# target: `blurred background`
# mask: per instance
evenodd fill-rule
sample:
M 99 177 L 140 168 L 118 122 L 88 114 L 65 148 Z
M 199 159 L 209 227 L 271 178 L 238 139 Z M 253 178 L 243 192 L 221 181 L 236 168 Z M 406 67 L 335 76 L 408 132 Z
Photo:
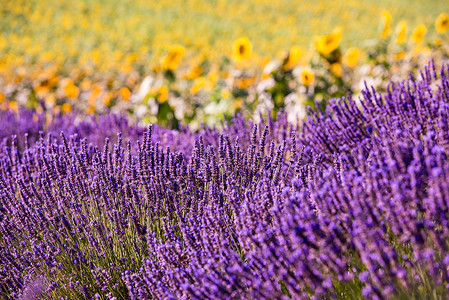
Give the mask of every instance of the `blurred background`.
M 108 0 L 64 1 L 2 1 L 0 7 L 0 109 L 18 111 L 23 108 L 31 109 L 50 120 L 53 115 L 75 112 L 81 114 L 97 114 L 107 111 L 124 112 L 145 122 L 155 122 L 176 128 L 181 123 L 197 126 L 202 122 L 213 124 L 240 112 L 249 118 L 268 110 L 274 115 L 280 110 L 288 110 L 292 119 L 306 117 L 308 105 L 313 109 L 323 109 L 329 99 L 350 94 L 357 95 L 365 82 L 381 89 L 388 79 L 403 79 L 432 57 L 439 65 L 448 59 L 449 2 L 445 0 L 426 1 L 392 0 L 370 0 L 326 1 L 322 0 L 282 1 L 255 0 L 251 1 L 221 0 L 197 1 L 193 0 L 151 1 Z

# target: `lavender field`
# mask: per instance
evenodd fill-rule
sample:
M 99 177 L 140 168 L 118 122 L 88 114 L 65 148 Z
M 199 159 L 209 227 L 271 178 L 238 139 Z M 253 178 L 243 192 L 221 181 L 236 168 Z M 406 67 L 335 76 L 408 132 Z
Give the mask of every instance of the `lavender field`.
M 47 122 L 40 115 L 24 110 L 17 113 L 0 111 L 0 296 L 5 299 L 343 299 L 446 299 L 449 295 L 449 160 L 449 64 L 437 70 L 432 61 L 415 76 L 388 85 L 387 92 L 380 93 L 366 86 L 359 100 L 351 97 L 331 100 L 324 112 L 313 113 L 303 122 L 290 123 L 284 113 L 255 122 L 238 115 L 216 127 L 204 126 L 195 132 L 185 126 L 177 130 L 166 129 L 155 124 L 143 129 L 122 115 L 105 114 L 80 121 L 75 114 L 64 115 Z
M 357 300 L 361 299 L 430 300 L 449 299 L 449 21 L 448 0 L 278 0 L 163 0 L 6 0 L 0 2 L 0 300 L 123 300 Z

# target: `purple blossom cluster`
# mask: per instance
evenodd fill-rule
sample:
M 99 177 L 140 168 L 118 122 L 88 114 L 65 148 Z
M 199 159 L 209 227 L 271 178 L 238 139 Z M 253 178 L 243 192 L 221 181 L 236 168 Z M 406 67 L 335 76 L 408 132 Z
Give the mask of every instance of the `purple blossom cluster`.
M 39 131 L 43 131 L 44 121 L 42 115 L 36 114 L 30 110 L 22 109 L 17 113 L 10 110 L 0 110 L 0 141 L 5 138 L 9 138 L 13 135 L 16 135 L 22 137 L 26 134 L 32 137 L 39 136 Z
M 143 133 L 143 129 L 133 125 L 124 115 L 118 115 L 108 114 L 97 116 L 89 116 L 81 119 L 76 113 L 66 114 L 59 114 L 55 115 L 50 118 L 44 114 L 22 108 L 17 113 L 10 110 L 0 110 L 0 140 L 9 139 L 14 135 L 23 139 L 26 135 L 28 142 L 34 143 L 43 134 L 47 134 L 58 135 L 62 131 L 69 135 L 77 135 L 89 139 L 90 142 L 100 145 L 103 143 L 106 137 L 115 136 L 117 132 L 121 132 L 124 136 L 132 138 L 139 138 Z
M 0 149 L 0 293 L 4 298 L 173 299 L 361 299 L 379 299 L 395 297 L 444 298 L 449 295 L 449 165 L 447 153 L 449 145 L 449 65 L 436 72 L 431 62 L 417 77 L 391 84 L 384 95 L 366 87 L 359 102 L 349 97 L 331 102 L 323 113 L 313 114 L 301 125 L 289 123 L 282 113 L 274 120 L 269 117 L 257 124 L 238 116 L 220 129 L 205 127 L 195 133 L 186 128 L 175 131 L 153 126 L 143 130 L 111 115 L 90 121 L 83 127 L 62 119 L 34 141 L 19 148 L 17 138 L 2 141 Z M 121 132 L 112 137 L 112 131 Z

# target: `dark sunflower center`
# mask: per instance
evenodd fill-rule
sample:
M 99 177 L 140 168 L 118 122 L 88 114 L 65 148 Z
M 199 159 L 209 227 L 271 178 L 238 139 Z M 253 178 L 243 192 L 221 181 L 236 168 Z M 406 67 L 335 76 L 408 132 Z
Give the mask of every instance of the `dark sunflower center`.
M 243 45 L 239 45 L 238 51 L 240 55 L 243 55 L 245 52 L 245 46 Z

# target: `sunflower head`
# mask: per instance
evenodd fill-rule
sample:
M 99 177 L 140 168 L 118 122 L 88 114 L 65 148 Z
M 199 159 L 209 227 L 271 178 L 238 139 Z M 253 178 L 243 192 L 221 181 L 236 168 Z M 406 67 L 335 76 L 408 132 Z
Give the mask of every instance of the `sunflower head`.
M 65 103 L 61 105 L 61 112 L 62 114 L 66 114 L 72 112 L 72 107 L 69 103 Z
M 381 38 L 384 39 L 388 37 L 390 35 L 391 31 L 391 22 L 392 18 L 391 14 L 387 11 L 383 11 L 381 15 L 381 22 L 380 27 L 381 25 Z
M 240 110 L 243 106 L 243 99 L 240 97 L 239 97 L 235 99 L 233 103 L 233 106 L 235 110 Z
M 285 61 L 284 68 L 285 70 L 289 70 L 295 67 L 296 64 L 304 57 L 305 53 L 305 52 L 304 48 L 300 46 L 295 45 L 291 47 L 288 53 L 287 59 Z
M 185 53 L 185 49 L 183 46 L 179 45 L 174 45 L 172 46 L 171 46 L 168 52 L 164 57 L 161 64 L 162 69 L 166 70 L 170 70 L 172 71 L 176 69 L 180 63 L 182 58 L 183 57 Z
M 247 37 L 243 37 L 238 39 L 233 43 L 233 53 L 236 60 L 239 61 L 245 60 L 251 56 L 252 46 L 248 38 Z
M 358 48 L 352 47 L 348 49 L 343 57 L 343 63 L 347 66 L 352 68 L 356 66 L 360 60 L 361 52 Z
M 61 81 L 61 85 L 63 90 L 66 97 L 71 98 L 77 98 L 79 94 L 79 90 L 78 88 L 73 82 L 70 78 L 65 78 Z
M 157 100 L 159 103 L 163 103 L 167 101 L 168 99 L 169 94 L 169 90 L 167 86 L 163 85 L 159 87 L 158 91 L 158 95 Z
M 399 22 L 396 27 L 396 43 L 399 44 L 399 45 L 404 43 L 406 39 L 407 31 L 408 29 L 406 21 L 403 20 Z
M 130 99 L 131 95 L 131 94 L 130 90 L 126 87 L 122 87 L 119 91 L 119 94 L 121 98 L 125 101 L 128 101 Z
M 195 79 L 191 88 L 190 89 L 190 93 L 193 95 L 195 95 L 204 88 L 207 82 L 206 78 L 202 76 Z
M 319 53 L 325 56 L 327 56 L 335 50 L 337 49 L 341 41 L 342 36 L 342 32 L 340 28 L 338 26 L 331 34 L 320 36 L 316 38 L 315 44 L 317 49 Z
M 411 39 L 413 43 L 417 44 L 422 43 L 423 40 L 425 35 L 427 32 L 427 28 L 424 24 L 420 24 L 413 30 L 412 34 Z
M 441 13 L 438 17 L 435 22 L 435 27 L 438 33 L 442 33 L 446 32 L 449 28 L 449 15 L 448 15 L 445 13 Z
M 302 70 L 300 74 L 300 80 L 301 84 L 302 84 L 306 86 L 310 86 L 314 81 L 314 75 L 311 69 L 307 68 L 306 68 Z
M 187 72 L 183 77 L 190 80 L 198 78 L 203 73 L 203 69 L 202 66 L 197 64 L 190 67 L 190 68 Z
M 338 63 L 334 63 L 330 65 L 330 69 L 333 74 L 337 77 L 342 77 L 343 73 L 343 70 L 341 64 L 337 62 Z

